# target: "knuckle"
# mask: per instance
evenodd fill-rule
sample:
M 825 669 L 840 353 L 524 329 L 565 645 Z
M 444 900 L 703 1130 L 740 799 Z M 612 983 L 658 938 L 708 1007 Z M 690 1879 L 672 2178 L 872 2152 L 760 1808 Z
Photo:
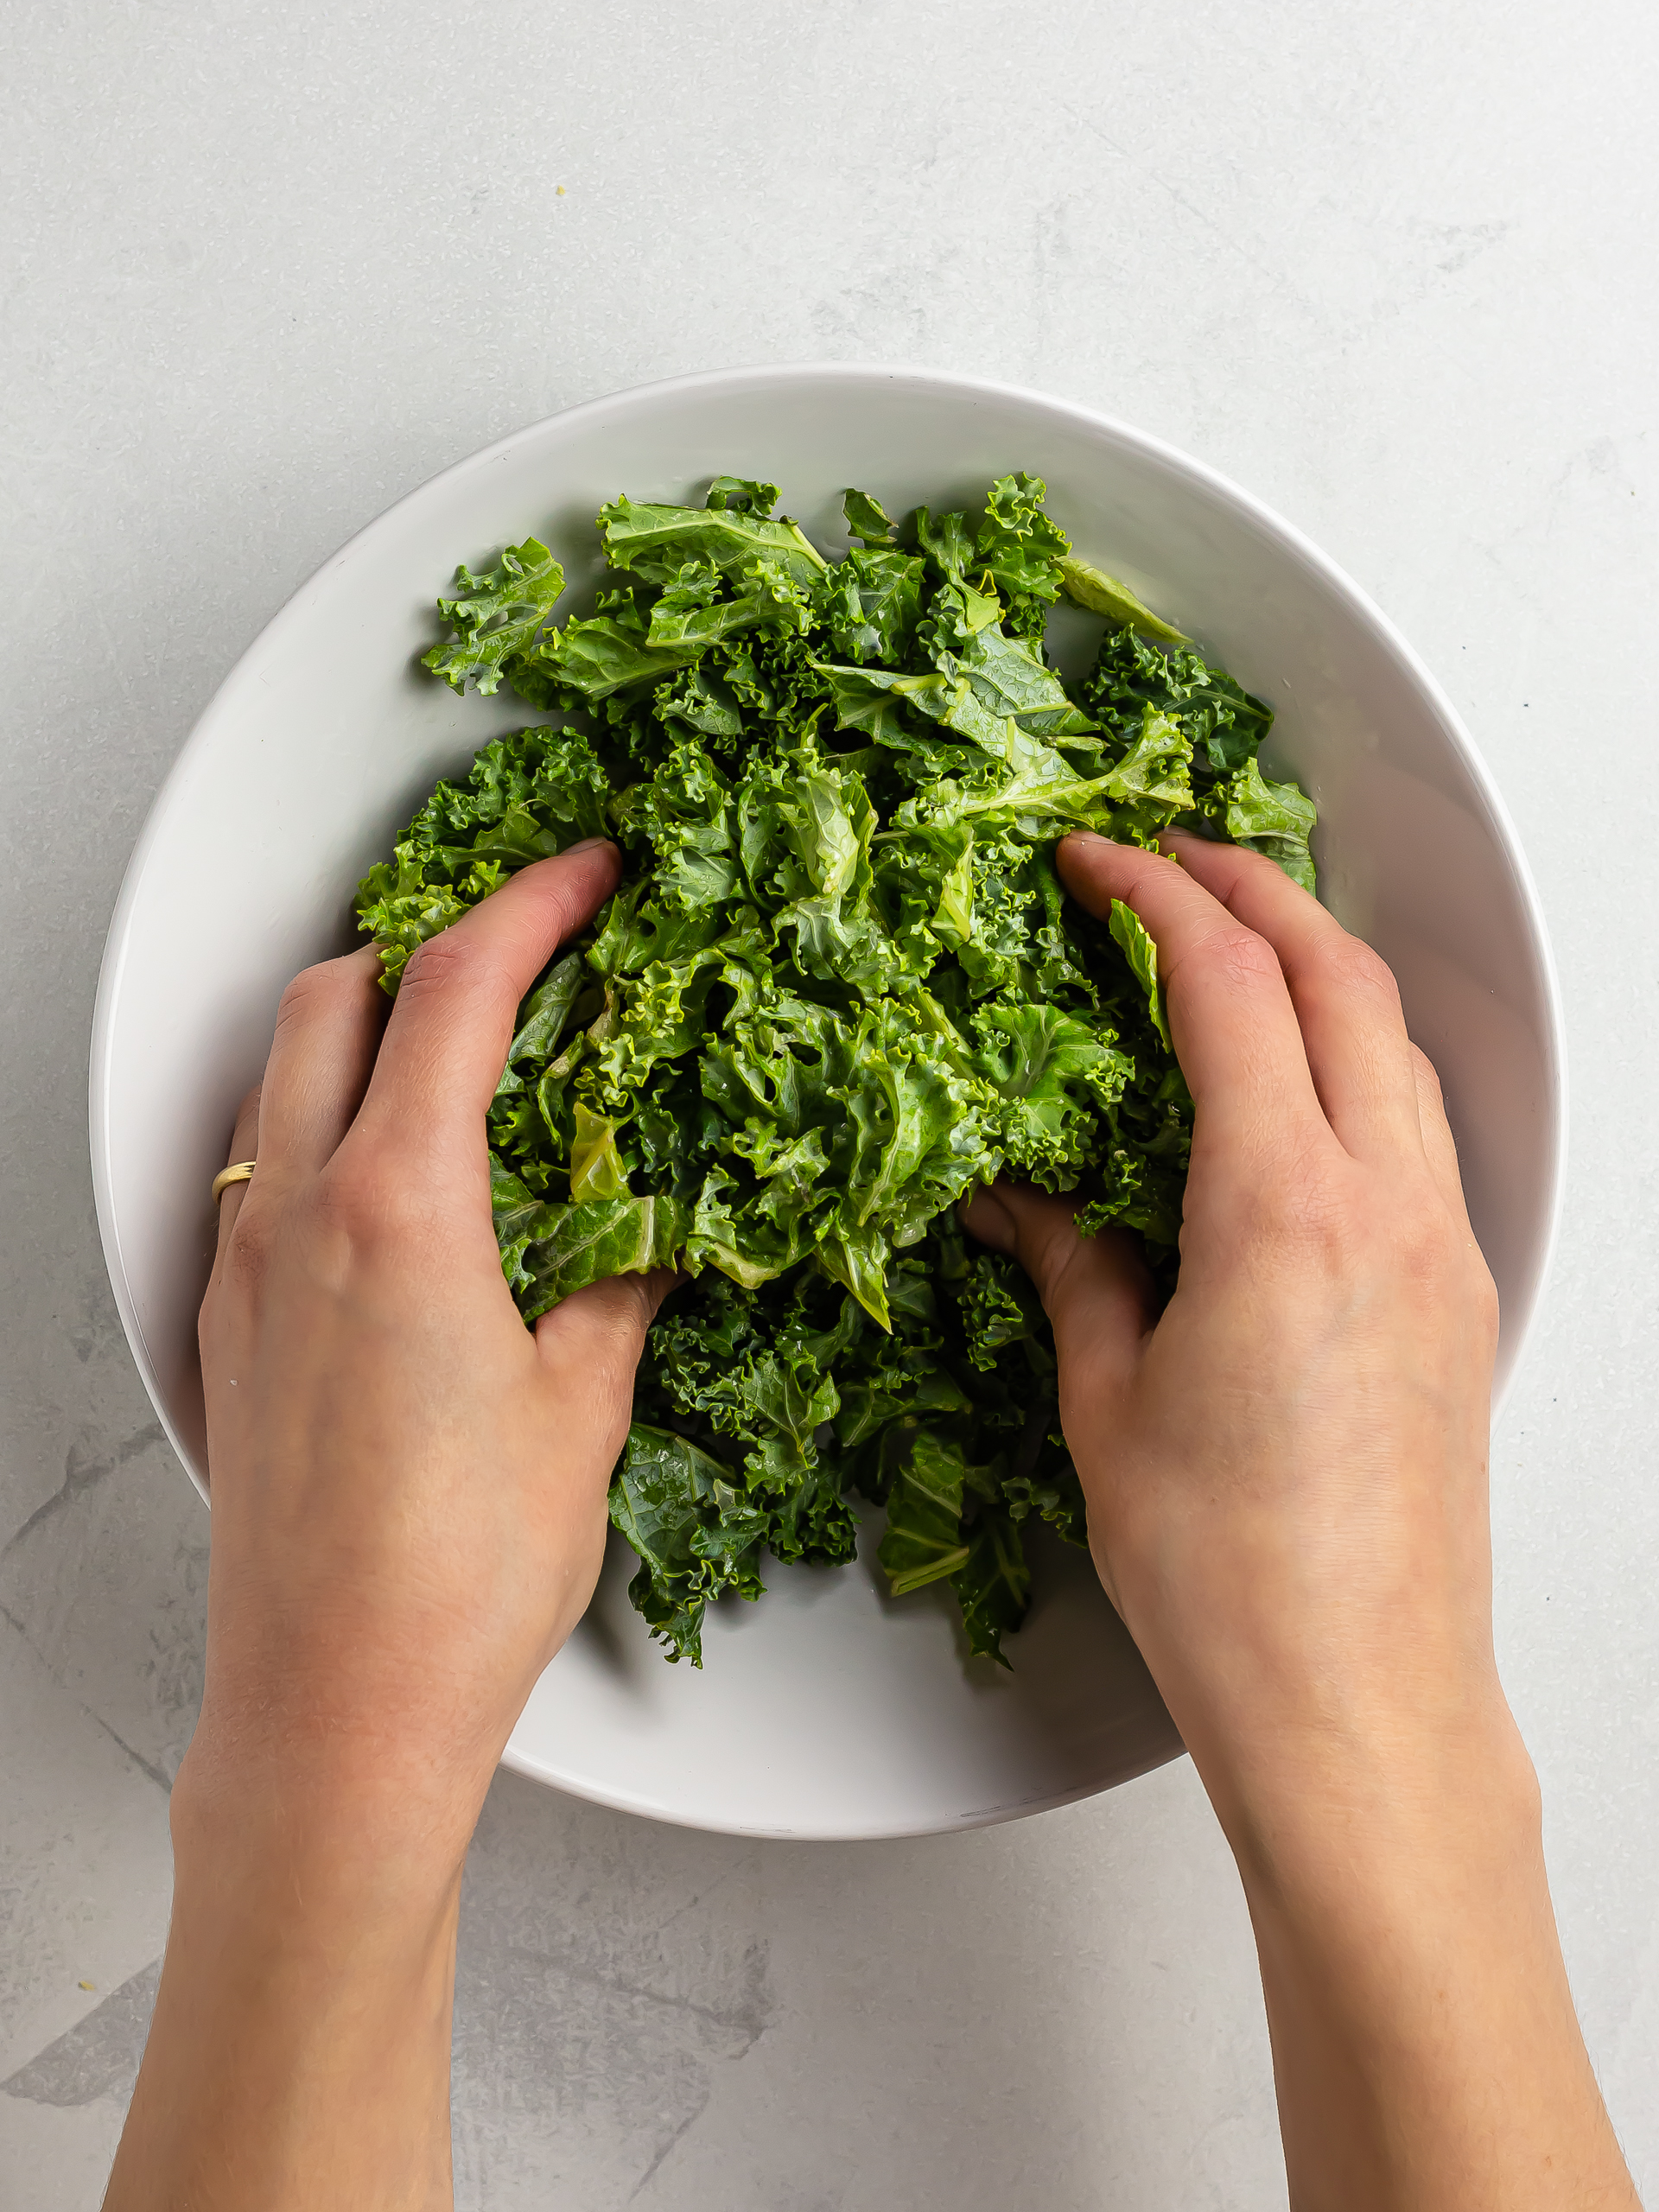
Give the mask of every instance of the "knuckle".
M 249 1194 L 243 1200 L 220 1257 L 219 1277 L 225 1291 L 233 1296 L 245 1297 L 258 1294 L 271 1271 L 278 1236 L 276 1211 L 267 1198 L 254 1198 L 251 1185 Z
M 1278 1151 L 1271 1172 L 1252 1179 L 1241 1194 L 1231 1234 L 1256 1262 L 1274 1276 L 1330 1282 L 1352 1278 L 1377 1267 L 1386 1214 L 1374 1205 L 1363 1175 L 1351 1160 L 1311 1138 L 1288 1151 Z
M 1256 1196 L 1250 1241 L 1254 1246 L 1272 1245 L 1298 1268 L 1327 1274 L 1345 1273 L 1353 1266 L 1363 1241 L 1363 1229 L 1348 1191 L 1324 1166 L 1301 1161 L 1280 1182 L 1261 1191 Z
M 1232 990 L 1249 992 L 1264 983 L 1279 982 L 1281 974 L 1275 953 L 1264 939 L 1240 923 L 1217 930 L 1204 944 L 1201 956 L 1205 963 Z
M 1462 1271 L 1464 1246 L 1443 1206 L 1421 1194 L 1403 1205 L 1395 1200 L 1388 1209 L 1386 1241 L 1397 1269 L 1414 1285 L 1439 1290 Z
M 1365 997 L 1381 1001 L 1396 1009 L 1399 1005 L 1398 987 L 1392 970 L 1374 950 L 1359 939 L 1343 933 L 1335 937 L 1316 955 L 1321 982 L 1343 996 Z
M 1405 1188 L 1391 1178 L 1385 1185 L 1327 1166 L 1303 1166 L 1274 1188 L 1259 1190 L 1230 1230 L 1238 1246 L 1251 1255 L 1251 1264 L 1279 1279 L 1395 1287 L 1425 1313 L 1456 1313 L 1467 1320 L 1484 1341 L 1495 1340 L 1498 1322 L 1498 1301 L 1491 1275 L 1472 1236 L 1427 1183 Z
M 1435 1100 L 1444 1105 L 1444 1089 L 1434 1064 L 1420 1046 L 1413 1043 L 1408 1047 L 1414 1077 L 1419 1084 L 1430 1093 Z
M 412 993 L 416 1001 L 454 989 L 474 989 L 493 979 L 497 965 L 465 931 L 451 928 L 422 943 L 405 965 L 399 989 L 400 1000 Z
M 1501 1328 L 1501 1307 L 1497 1285 L 1471 1235 L 1467 1240 L 1465 1249 L 1467 1281 L 1466 1298 L 1472 1320 L 1483 1341 L 1495 1346 Z
M 1483 1342 L 1495 1343 L 1499 1324 L 1498 1298 L 1494 1281 L 1471 1232 L 1430 1189 L 1402 1204 L 1395 1198 L 1377 1239 L 1396 1276 L 1427 1309 L 1459 1315 Z
M 596 1387 L 606 1388 L 618 1373 L 632 1374 L 659 1299 L 650 1276 L 632 1274 L 611 1277 L 572 1294 L 544 1315 L 539 1325 L 559 1363 Z
M 341 962 L 326 962 L 313 965 L 295 976 L 285 988 L 279 1003 L 276 1026 L 279 1032 L 308 1020 L 314 1014 L 324 1010 L 349 988 L 347 979 L 340 974 Z
M 349 1249 L 372 1250 L 405 1242 L 431 1211 L 419 1176 L 386 1148 L 381 1148 L 325 1170 L 318 1178 L 310 1200 L 315 1231 L 321 1242 L 339 1242 Z

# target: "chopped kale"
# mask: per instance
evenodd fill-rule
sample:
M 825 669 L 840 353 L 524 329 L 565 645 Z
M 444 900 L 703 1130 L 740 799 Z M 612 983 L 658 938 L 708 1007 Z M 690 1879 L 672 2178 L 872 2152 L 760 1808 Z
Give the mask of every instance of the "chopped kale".
M 425 664 L 459 690 L 509 685 L 551 719 L 485 746 L 462 783 L 441 783 L 359 895 L 391 991 L 410 952 L 524 865 L 601 833 L 624 850 L 625 886 L 526 998 L 488 1120 L 502 1267 L 526 1321 L 596 1279 L 674 1263 L 687 1279 L 651 1330 L 610 1511 L 641 1560 L 632 1595 L 670 1657 L 700 1661 L 704 1608 L 725 1592 L 761 1595 L 760 1558 L 835 1564 L 855 1555 L 855 1493 L 886 1509 L 880 1557 L 896 1594 L 948 1580 L 973 1652 L 998 1661 L 1030 1598 L 1021 1529 L 1033 1516 L 1084 1544 L 1084 1503 L 1058 1424 L 1052 1332 L 1018 1268 L 966 1243 L 957 1205 L 1001 1172 L 1077 1198 L 1082 1227 L 1134 1230 L 1166 1288 L 1173 1279 L 1192 1107 L 1170 1048 L 1154 945 L 1127 906 L 1101 923 L 1063 900 L 1052 847 L 1077 826 L 1148 845 L 1173 823 L 1258 849 L 1311 888 L 1313 807 L 1294 785 L 1266 782 L 1256 759 L 1272 715 L 1107 574 L 1075 557 L 1030 476 L 997 481 L 981 516 L 918 511 L 894 523 L 868 494 L 846 493 L 852 552 L 829 563 L 757 481 L 716 478 L 701 509 L 617 499 L 598 518 L 611 575 L 591 616 L 552 622 L 563 572 L 533 538 L 438 604 L 453 632 Z M 1096 662 L 1080 683 L 1065 683 L 1043 654 L 1047 611 L 1062 594 L 1106 619 Z

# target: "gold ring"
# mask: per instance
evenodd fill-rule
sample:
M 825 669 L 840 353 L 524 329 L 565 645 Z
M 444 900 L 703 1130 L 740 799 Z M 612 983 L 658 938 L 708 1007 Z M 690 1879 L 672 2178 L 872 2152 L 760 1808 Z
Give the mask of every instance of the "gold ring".
M 212 1185 L 212 1198 L 216 1205 L 219 1203 L 226 1190 L 232 1185 L 251 1179 L 255 1171 L 256 1161 L 249 1160 L 228 1166 L 216 1175 Z

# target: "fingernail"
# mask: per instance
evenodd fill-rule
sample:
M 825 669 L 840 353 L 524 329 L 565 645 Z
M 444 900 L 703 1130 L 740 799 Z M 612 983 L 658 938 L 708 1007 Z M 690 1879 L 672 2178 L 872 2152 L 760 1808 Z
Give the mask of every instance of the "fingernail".
M 613 845 L 613 840 L 602 836 L 594 836 L 582 840 L 563 849 L 560 856 L 566 857 L 599 848 Z
M 1060 842 L 1065 844 L 1096 846 L 1111 848 L 1116 842 L 1099 833 L 1090 830 L 1076 830 L 1068 833 Z

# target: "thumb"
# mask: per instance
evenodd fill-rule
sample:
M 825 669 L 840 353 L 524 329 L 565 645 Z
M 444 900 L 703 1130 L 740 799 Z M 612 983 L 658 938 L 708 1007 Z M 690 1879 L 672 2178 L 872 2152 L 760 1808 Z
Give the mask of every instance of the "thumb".
M 1128 1381 L 1154 1318 L 1151 1281 L 1135 1238 L 1128 1230 L 1110 1229 L 1084 1237 L 1075 1224 L 1075 1202 L 1000 1180 L 978 1191 L 960 1213 L 963 1226 L 979 1241 L 1018 1261 L 1037 1290 L 1054 1330 L 1064 1396 L 1076 1396 L 1078 1382 L 1114 1389 Z

